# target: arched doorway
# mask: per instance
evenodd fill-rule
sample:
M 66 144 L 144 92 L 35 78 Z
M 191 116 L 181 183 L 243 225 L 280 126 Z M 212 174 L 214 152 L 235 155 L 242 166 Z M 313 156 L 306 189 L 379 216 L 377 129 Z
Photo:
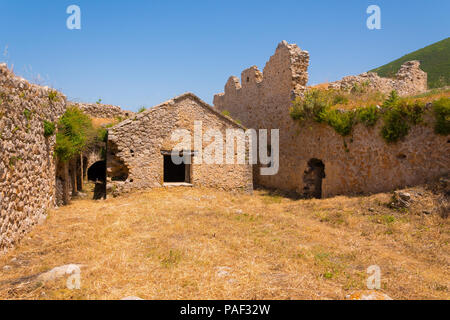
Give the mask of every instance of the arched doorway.
M 91 165 L 88 169 L 87 174 L 88 176 L 88 180 L 95 182 L 100 181 L 106 181 L 106 161 L 102 160 L 104 161 L 98 161 Z
M 101 198 L 106 198 L 106 161 L 102 160 L 104 161 L 98 161 L 93 164 L 88 168 L 87 172 L 88 180 L 95 182 L 94 195 L 94 200 L 103 199 Z
M 323 162 L 319 159 L 313 158 L 308 161 L 306 171 L 305 169 L 303 179 L 304 185 L 303 192 L 303 196 L 307 198 L 318 198 L 318 199 L 322 198 L 322 181 L 325 177 L 325 166 Z

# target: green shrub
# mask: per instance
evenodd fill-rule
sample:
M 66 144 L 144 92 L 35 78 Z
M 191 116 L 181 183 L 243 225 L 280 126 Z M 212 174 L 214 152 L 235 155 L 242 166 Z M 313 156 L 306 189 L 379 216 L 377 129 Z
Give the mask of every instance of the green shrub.
M 385 114 L 384 119 L 384 124 L 381 130 L 381 133 L 384 139 L 388 142 L 395 142 L 408 134 L 410 127 L 408 123 L 399 109 L 395 109 Z
M 416 125 L 422 122 L 422 117 L 425 105 L 419 102 L 410 102 L 404 99 L 400 99 L 394 90 L 383 104 L 383 108 L 385 113 L 383 117 L 384 123 L 381 132 L 384 139 L 388 142 L 396 142 L 407 135 L 411 126 L 412 125 Z
M 333 109 L 326 109 L 322 114 L 323 119 L 325 120 L 327 124 L 334 128 L 336 132 L 343 136 L 347 136 L 351 133 L 353 126 L 355 117 L 355 113 L 352 111 L 341 111 Z
M 388 97 L 382 104 L 382 113 L 374 104 L 351 111 L 341 111 L 332 107 L 337 104 L 347 104 L 348 100 L 347 96 L 338 91 L 330 90 L 311 89 L 305 93 L 304 97 L 295 99 L 289 113 L 291 118 L 301 123 L 307 119 L 320 123 L 324 122 L 333 127 L 335 131 L 344 137 L 351 134 L 353 126 L 357 123 L 362 123 L 368 127 L 374 126 L 382 115 L 383 121 L 383 125 L 381 129 L 381 135 L 388 142 L 395 142 L 404 137 L 408 134 L 411 126 L 419 124 L 423 122 L 423 115 L 425 111 L 425 103 L 417 100 L 402 98 L 399 97 L 396 91 L 392 91 Z M 436 132 L 442 134 L 448 134 L 450 130 L 449 127 L 450 116 L 449 105 L 450 103 L 448 98 L 443 98 L 435 102 Z M 367 84 L 363 83 L 354 87 L 354 91 L 358 94 L 366 90 Z
M 363 107 L 361 108 L 356 111 L 357 121 L 358 121 L 364 124 L 365 126 L 370 127 L 374 126 L 377 122 L 379 118 L 379 114 L 376 106 L 372 105 L 373 106 Z
M 302 122 L 308 118 L 312 119 L 317 122 L 324 122 L 324 113 L 328 107 L 329 107 L 333 104 L 335 97 L 332 91 L 326 90 L 313 89 L 306 92 L 303 98 L 299 97 L 294 100 L 293 105 L 290 112 L 292 119 Z
M 222 113 L 222 115 L 229 117 L 230 117 L 230 112 L 226 110 L 223 110 Z
M 443 97 L 433 103 L 433 109 L 436 120 L 435 127 L 435 131 L 437 134 L 446 135 L 450 134 L 450 99 Z
M 48 138 L 54 134 L 56 129 L 56 125 L 52 122 L 50 122 L 46 120 L 45 119 L 43 123 L 44 125 L 44 137 Z
M 59 120 L 58 123 L 58 132 L 56 136 L 55 155 L 62 161 L 70 160 L 72 157 L 81 152 L 84 147 L 95 139 L 95 131 L 93 127 L 91 118 L 85 114 L 77 107 L 69 107 Z

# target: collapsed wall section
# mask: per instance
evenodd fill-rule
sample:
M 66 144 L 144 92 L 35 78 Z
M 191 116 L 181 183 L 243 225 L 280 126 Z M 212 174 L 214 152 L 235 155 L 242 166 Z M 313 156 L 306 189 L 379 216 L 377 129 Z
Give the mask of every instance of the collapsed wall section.
M 11 72 L 5 64 L 0 64 L 0 252 L 4 251 L 17 243 L 36 224 L 46 218 L 47 209 L 54 207 L 56 200 L 56 185 L 55 181 L 56 169 L 56 160 L 53 154 L 53 150 L 55 143 L 55 135 L 44 135 L 44 122 L 53 123 L 64 113 L 66 106 L 66 97 L 60 93 L 49 88 L 31 84 Z
M 364 86 L 369 90 L 376 91 L 384 93 L 388 93 L 394 90 L 401 96 L 407 96 L 421 93 L 427 90 L 427 73 L 421 70 L 419 61 L 410 61 L 404 63 L 393 78 L 384 78 L 379 76 L 375 73 L 371 72 L 364 73 L 357 76 L 349 76 L 345 77 L 341 80 L 335 82 L 329 83 L 328 87 L 339 90 L 350 91 L 356 88 Z

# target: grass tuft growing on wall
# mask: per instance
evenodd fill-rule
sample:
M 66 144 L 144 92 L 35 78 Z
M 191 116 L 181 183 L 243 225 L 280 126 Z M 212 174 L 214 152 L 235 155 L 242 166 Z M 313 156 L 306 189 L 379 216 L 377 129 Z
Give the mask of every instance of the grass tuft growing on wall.
M 58 101 L 58 92 L 56 90 L 52 90 L 48 93 L 48 97 L 50 101 L 54 102 Z

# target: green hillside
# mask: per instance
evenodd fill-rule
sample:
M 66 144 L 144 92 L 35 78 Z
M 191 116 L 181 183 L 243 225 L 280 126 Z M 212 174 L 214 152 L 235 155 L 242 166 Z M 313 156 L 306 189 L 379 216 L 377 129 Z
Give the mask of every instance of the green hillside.
M 383 77 L 393 77 L 397 72 L 402 64 L 407 61 L 414 60 L 419 60 L 421 63 L 421 69 L 428 73 L 428 88 L 434 88 L 441 87 L 450 85 L 450 37 L 443 40 L 408 54 L 396 60 L 378 68 L 371 70 L 372 71 Z

